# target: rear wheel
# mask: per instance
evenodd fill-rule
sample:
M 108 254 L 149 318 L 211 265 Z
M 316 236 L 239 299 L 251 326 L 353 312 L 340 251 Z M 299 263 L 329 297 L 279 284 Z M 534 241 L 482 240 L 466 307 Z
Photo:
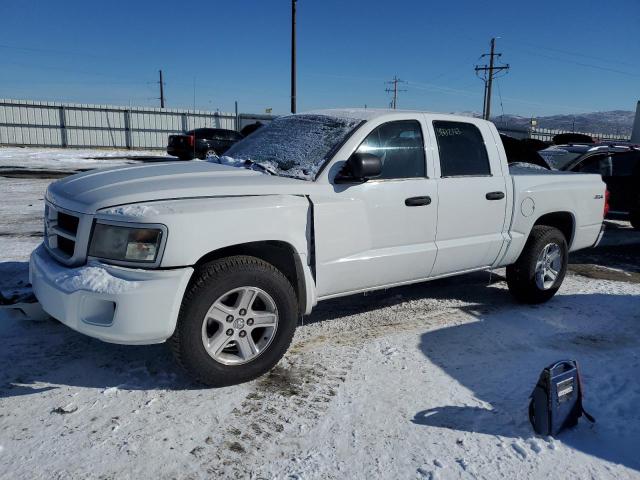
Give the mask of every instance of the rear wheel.
M 568 249 L 566 240 L 563 234 L 557 228 L 546 226 L 534 226 L 523 250 L 516 263 L 507 267 L 507 281 L 510 292 L 519 302 L 533 304 L 545 302 L 554 296 L 560 287 L 566 274 L 568 259 Z
M 255 257 L 245 256 L 234 256 L 209 263 L 196 272 L 182 303 L 178 323 L 169 343 L 179 364 L 199 382 L 212 386 L 225 386 L 244 382 L 256 378 L 271 369 L 283 356 L 290 344 L 297 324 L 297 300 L 292 285 L 285 276 L 272 265 Z

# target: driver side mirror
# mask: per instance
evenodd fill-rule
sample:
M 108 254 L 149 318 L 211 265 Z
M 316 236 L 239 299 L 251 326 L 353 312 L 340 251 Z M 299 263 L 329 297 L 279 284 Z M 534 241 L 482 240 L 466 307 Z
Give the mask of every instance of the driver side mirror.
M 335 179 L 336 183 L 362 183 L 373 177 L 380 175 L 382 171 L 382 162 L 381 158 L 370 153 L 355 152 L 347 161 L 342 169 Z

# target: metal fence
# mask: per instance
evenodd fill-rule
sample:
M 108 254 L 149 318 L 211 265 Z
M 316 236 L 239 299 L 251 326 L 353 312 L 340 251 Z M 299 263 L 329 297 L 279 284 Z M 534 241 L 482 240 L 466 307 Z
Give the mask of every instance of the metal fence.
M 598 141 L 606 139 L 610 140 L 629 141 L 630 136 L 626 135 L 609 134 L 605 133 L 583 132 L 574 132 L 570 130 L 549 129 L 535 128 L 530 131 L 530 138 L 532 138 L 544 141 L 551 141 L 555 135 L 569 133 L 579 133 L 590 136 L 595 140 Z
M 0 99 L 0 145 L 15 146 L 78 147 L 124 148 L 129 149 L 162 149 L 166 147 L 168 135 L 202 127 L 221 128 L 239 130 L 249 124 L 257 121 L 268 123 L 275 117 L 270 115 L 225 113 L 183 109 L 166 109 L 146 107 L 132 107 Z M 555 134 L 572 132 L 537 128 L 531 129 L 498 124 L 499 132 L 518 138 L 534 138 L 550 142 Z M 596 139 L 628 140 L 629 136 L 624 136 L 596 133 L 585 133 Z
M 116 106 L 0 99 L 0 145 L 63 147 L 93 147 L 139 149 L 160 149 L 166 147 L 168 135 L 181 133 L 191 129 L 203 127 L 239 130 L 248 124 L 258 121 L 266 124 L 275 117 L 268 115 L 222 113 L 208 111 L 177 109 L 165 109 L 145 107 L 126 107 Z
M 630 137 L 627 135 L 617 135 L 604 133 L 582 132 L 576 132 L 569 130 L 534 128 L 530 128 L 512 127 L 508 125 L 503 125 L 497 124 L 497 128 L 499 132 L 518 139 L 531 138 L 541 140 L 550 143 L 555 135 L 567 133 L 580 133 L 592 137 L 594 140 L 599 141 L 605 139 L 610 140 L 629 141 Z

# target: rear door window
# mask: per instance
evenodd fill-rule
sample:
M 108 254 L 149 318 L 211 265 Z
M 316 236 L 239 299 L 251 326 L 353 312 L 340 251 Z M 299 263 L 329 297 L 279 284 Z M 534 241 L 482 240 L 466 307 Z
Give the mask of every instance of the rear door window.
M 187 134 L 192 135 L 197 139 L 201 139 L 210 138 L 208 137 L 207 133 L 209 129 L 196 129 L 189 132 L 187 132 Z
M 435 131 L 439 152 L 442 177 L 475 176 L 490 176 L 491 172 L 488 154 L 481 132 L 475 125 L 463 122 L 447 121 L 434 121 L 433 126 Z

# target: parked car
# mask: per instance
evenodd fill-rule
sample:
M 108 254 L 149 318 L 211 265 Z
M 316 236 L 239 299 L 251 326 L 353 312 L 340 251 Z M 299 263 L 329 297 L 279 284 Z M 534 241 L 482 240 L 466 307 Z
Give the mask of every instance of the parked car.
M 34 292 L 46 312 L 77 331 L 108 342 L 131 344 L 169 343 L 178 362 L 199 381 L 216 387 L 251 380 L 272 368 L 287 351 L 300 317 L 311 312 L 318 301 L 506 265 L 508 289 L 520 303 L 541 303 L 554 297 L 566 273 L 569 252 L 596 245 L 601 237 L 606 188 L 599 175 L 584 175 L 529 169 L 523 174 L 511 174 L 496 126 L 484 120 L 452 115 L 368 109 L 318 112 L 280 117 L 229 149 L 219 163 L 169 163 L 86 172 L 51 183 L 46 192 L 45 241 L 30 256 L 30 277 Z
M 591 145 L 561 145 L 540 153 L 548 160 L 551 156 L 555 165 L 561 170 L 567 171 L 600 174 L 606 184 L 610 195 L 610 217 L 628 219 L 635 229 L 640 229 L 640 146 L 624 142 L 608 142 Z
M 263 126 L 265 125 L 262 122 L 258 121 L 255 122 L 247 125 L 243 127 L 240 131 L 241 134 L 245 137 L 253 133 Z
M 199 128 L 180 135 L 170 135 L 168 141 L 167 154 L 178 157 L 183 160 L 190 160 L 194 158 L 204 159 L 210 157 L 217 157 L 223 154 L 236 142 L 243 138 L 241 134 L 232 130 L 209 128 Z

